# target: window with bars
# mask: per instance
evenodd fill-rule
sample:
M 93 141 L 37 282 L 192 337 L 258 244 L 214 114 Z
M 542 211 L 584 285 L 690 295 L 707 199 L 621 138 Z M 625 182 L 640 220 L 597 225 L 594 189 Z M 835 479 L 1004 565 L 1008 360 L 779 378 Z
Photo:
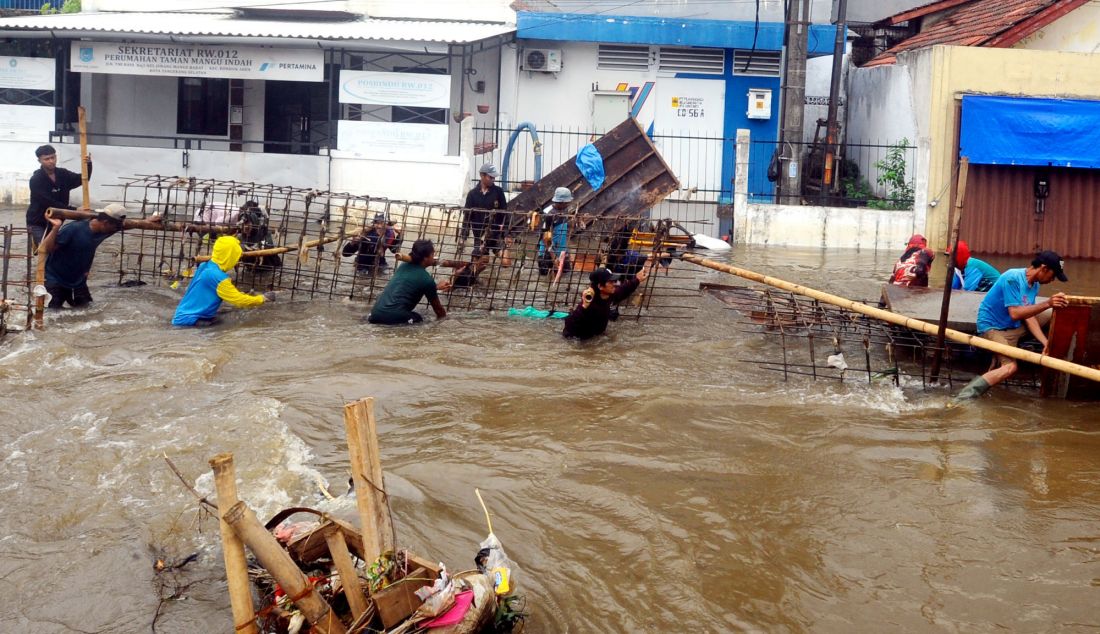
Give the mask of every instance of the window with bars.
M 734 50 L 734 62 L 733 75 L 749 75 L 778 77 L 781 73 L 781 53 L 777 51 L 770 51 L 742 49 Z
M 660 71 L 680 73 L 712 74 L 721 75 L 725 70 L 725 57 L 723 49 L 696 48 L 686 47 L 660 47 L 659 52 L 659 60 L 658 67 Z
M 598 50 L 598 68 L 609 70 L 622 70 L 649 71 L 651 54 L 648 46 L 644 46 L 613 44 L 600 44 Z

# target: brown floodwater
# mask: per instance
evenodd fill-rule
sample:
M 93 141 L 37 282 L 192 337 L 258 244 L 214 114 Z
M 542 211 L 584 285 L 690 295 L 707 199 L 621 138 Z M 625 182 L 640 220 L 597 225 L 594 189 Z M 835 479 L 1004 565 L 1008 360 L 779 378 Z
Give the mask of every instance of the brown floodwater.
M 514 580 L 526 600 L 529 632 L 851 631 L 1094 631 L 1100 627 L 1100 427 L 1096 404 L 1043 400 L 1001 388 L 963 410 L 944 410 L 951 391 L 877 383 L 789 381 L 739 360 L 769 355 L 776 342 L 737 327 L 734 316 L 710 298 L 699 297 L 689 318 L 613 323 L 606 338 L 582 345 L 561 340 L 559 323 L 469 312 L 414 328 L 381 328 L 360 323 L 366 305 L 346 302 L 283 302 L 261 310 L 231 313 L 219 328 L 174 331 L 168 325 L 179 294 L 163 287 L 119 288 L 106 274 L 92 280 L 93 306 L 50 314 L 43 332 L 10 334 L 0 342 L 0 595 L 0 630 L 8 632 L 148 632 L 158 603 L 153 558 L 200 554 L 185 570 L 185 598 L 163 605 L 158 632 L 231 631 L 216 524 L 196 519 L 194 500 L 164 464 L 166 453 L 201 493 L 213 492 L 206 459 L 224 450 L 235 453 L 242 496 L 264 517 L 287 505 L 310 505 L 352 517 L 341 404 L 363 396 L 376 397 L 380 442 L 400 545 L 466 570 L 487 530 L 473 489 L 480 488 L 493 515 L 493 528 L 516 565 Z M 739 248 L 728 259 L 742 266 L 854 298 L 874 298 L 897 253 Z M 1100 266 L 1070 262 L 1071 291 L 1100 294 Z M 699 269 L 696 281 L 731 281 L 727 276 Z M 318 492 L 319 478 L 339 497 L 327 501 Z

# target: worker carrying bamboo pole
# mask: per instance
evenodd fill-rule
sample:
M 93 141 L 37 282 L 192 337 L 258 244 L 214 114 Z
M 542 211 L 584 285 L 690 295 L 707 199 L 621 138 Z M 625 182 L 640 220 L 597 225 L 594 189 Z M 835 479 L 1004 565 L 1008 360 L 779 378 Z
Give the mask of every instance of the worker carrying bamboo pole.
M 26 212 L 26 224 L 36 246 L 42 242 L 45 233 L 51 223 L 47 223 L 46 212 L 48 208 L 77 209 L 69 204 L 70 191 L 82 185 L 82 177 L 80 173 L 57 167 L 58 154 L 53 145 L 41 145 L 35 151 L 40 168 L 33 173 L 29 181 L 30 202 Z M 86 159 L 89 180 L 92 172 L 92 161 L 90 153 Z
M 242 248 L 239 240 L 232 236 L 222 236 L 215 241 L 211 254 L 210 260 L 202 263 L 197 270 L 177 308 L 171 324 L 178 327 L 207 326 L 217 323 L 217 313 L 223 301 L 239 308 L 253 308 L 276 300 L 276 293 L 272 291 L 256 295 L 243 293 L 237 289 L 230 278 L 228 272 L 233 269 L 241 258 Z
M 1044 346 L 1042 354 L 1046 354 L 1048 341 L 1043 328 L 1050 320 L 1052 309 L 1068 306 L 1066 294 L 1059 292 L 1040 304 L 1035 302 L 1041 285 L 1050 283 L 1056 279 L 1062 282 L 1069 281 L 1063 270 L 1064 262 L 1058 253 L 1047 250 L 1037 254 L 1028 267 L 1012 269 L 1004 272 L 982 300 L 978 310 L 977 329 L 979 336 L 1014 348 L 1027 331 Z M 1013 376 L 1018 369 L 1016 360 L 998 353 L 996 360 L 997 367 L 974 379 L 960 391 L 955 400 L 959 401 L 980 396 L 993 386 Z
M 112 204 L 101 210 L 91 219 L 77 221 L 62 226 L 62 219 L 58 217 L 47 217 L 50 226 L 42 240 L 40 249 L 48 255 L 45 264 L 45 289 L 51 297 L 48 305 L 49 309 L 61 309 L 66 302 L 73 307 L 83 306 L 93 301 L 87 285 L 87 281 L 97 248 L 106 239 L 123 229 L 126 211 L 122 205 Z

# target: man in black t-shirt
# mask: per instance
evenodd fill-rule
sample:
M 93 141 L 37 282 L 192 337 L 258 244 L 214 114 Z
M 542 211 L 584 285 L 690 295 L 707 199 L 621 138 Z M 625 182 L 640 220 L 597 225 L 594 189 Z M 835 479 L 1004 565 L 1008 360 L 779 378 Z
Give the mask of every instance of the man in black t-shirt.
M 26 212 L 26 224 L 36 246 L 41 242 L 48 225 L 45 213 L 48 208 L 75 209 L 69 202 L 70 191 L 82 185 L 82 175 L 57 166 L 57 151 L 52 145 L 44 145 L 37 148 L 35 152 L 40 168 L 33 173 L 29 181 L 30 195 L 30 203 Z M 90 180 L 92 170 L 92 160 L 89 154 L 87 158 L 88 176 Z
M 466 195 L 464 215 L 459 238 L 464 241 L 472 231 L 474 238 L 474 249 L 477 250 L 484 241 L 491 251 L 502 251 L 505 227 L 508 217 L 506 199 L 502 188 L 494 184 L 498 174 L 496 167 L 486 162 L 479 170 L 480 182 Z M 505 247 L 501 255 L 506 265 L 510 258 Z

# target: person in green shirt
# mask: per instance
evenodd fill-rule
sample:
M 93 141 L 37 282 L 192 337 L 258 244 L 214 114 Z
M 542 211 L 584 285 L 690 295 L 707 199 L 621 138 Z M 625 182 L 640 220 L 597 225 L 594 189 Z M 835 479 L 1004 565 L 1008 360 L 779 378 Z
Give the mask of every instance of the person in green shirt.
M 367 319 L 368 323 L 391 325 L 420 323 L 424 318 L 414 310 L 423 298 L 427 298 L 438 319 L 444 319 L 446 312 L 438 297 L 438 290 L 449 291 L 450 283 L 446 282 L 437 284 L 425 267 L 435 265 L 435 250 L 431 240 L 421 239 L 414 242 L 409 253 L 410 261 L 400 264 L 372 308 Z

